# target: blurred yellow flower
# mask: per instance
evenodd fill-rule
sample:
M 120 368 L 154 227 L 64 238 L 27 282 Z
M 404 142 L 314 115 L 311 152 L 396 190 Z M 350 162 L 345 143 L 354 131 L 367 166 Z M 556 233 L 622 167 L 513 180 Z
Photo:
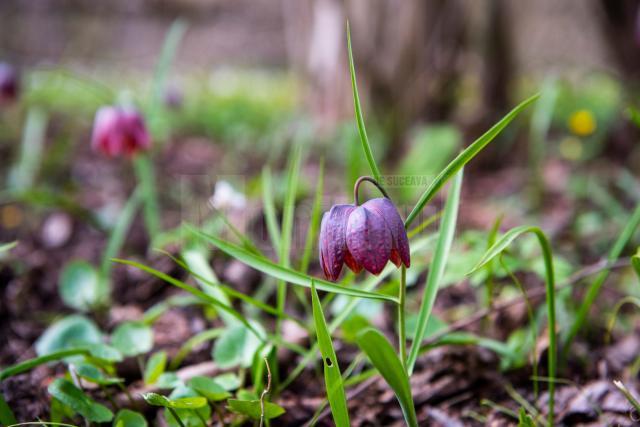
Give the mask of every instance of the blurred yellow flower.
M 584 137 L 592 134 L 596 129 L 597 125 L 596 120 L 594 116 L 590 111 L 585 109 L 580 110 L 576 111 L 570 116 L 568 123 L 570 129 L 573 134 Z

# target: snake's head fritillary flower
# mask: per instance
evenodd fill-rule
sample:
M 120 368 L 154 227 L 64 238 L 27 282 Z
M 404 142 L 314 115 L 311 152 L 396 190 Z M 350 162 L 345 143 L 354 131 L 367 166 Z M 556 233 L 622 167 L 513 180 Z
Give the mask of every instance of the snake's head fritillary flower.
M 392 262 L 399 268 L 403 263 L 407 269 L 410 265 L 409 243 L 403 221 L 393 203 L 387 198 L 376 198 L 368 201 L 358 207 L 350 214 L 346 232 L 347 246 L 356 261 L 368 271 L 377 275 L 382 271 L 388 261 Z
M 338 278 L 345 262 L 356 273 L 361 271 L 362 267 L 356 263 L 347 246 L 346 239 L 346 234 L 347 222 L 349 215 L 356 207 L 353 205 L 336 205 L 323 215 L 319 238 L 319 244 L 320 262 L 326 278 L 335 282 Z
M 19 75 L 14 67 L 6 63 L 0 63 L 0 104 L 7 104 L 15 101 L 18 97 L 20 89 Z
M 390 260 L 399 268 L 403 263 L 405 267 L 410 267 L 410 255 L 408 238 L 401 217 L 389 197 L 372 199 L 359 206 L 355 205 L 334 205 L 329 212 L 325 213 L 322 220 L 319 240 L 320 244 L 320 261 L 326 277 L 333 281 L 337 281 L 344 263 L 356 273 L 364 269 L 373 274 L 379 274 Z
M 110 106 L 106 106 L 98 110 L 95 117 L 92 138 L 92 148 L 110 157 L 116 157 L 124 154 L 130 156 L 140 151 L 148 149 L 150 145 L 150 137 L 148 133 L 142 116 L 137 110 L 130 108 L 122 108 Z

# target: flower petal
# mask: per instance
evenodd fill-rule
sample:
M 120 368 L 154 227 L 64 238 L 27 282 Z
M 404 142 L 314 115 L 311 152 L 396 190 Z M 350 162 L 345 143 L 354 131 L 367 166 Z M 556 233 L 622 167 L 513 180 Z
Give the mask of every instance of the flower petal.
M 368 271 L 374 274 L 379 274 L 383 269 L 390 258 L 392 246 L 392 239 L 391 232 L 384 219 L 377 211 L 367 209 L 363 206 L 359 206 L 353 210 L 349 216 L 347 223 L 347 230 L 346 239 L 348 249 L 357 263 L 361 265 Z
M 351 253 L 347 250 L 345 258 L 345 263 L 353 272 L 357 274 L 361 272 L 363 268 L 363 266 L 356 261 L 353 257 Z
M 325 275 L 329 280 L 336 281 L 340 274 L 348 252 L 346 242 L 346 227 L 347 219 L 355 207 L 352 205 L 334 205 L 330 211 L 324 214 L 322 219 L 319 240 L 319 245 L 320 259 Z
M 408 237 L 402 220 L 397 210 L 392 202 L 386 198 L 374 198 L 361 205 L 367 209 L 373 210 L 380 214 L 384 219 L 392 234 L 392 248 L 391 259 L 399 268 L 401 262 L 408 268 L 410 265 L 410 254 Z

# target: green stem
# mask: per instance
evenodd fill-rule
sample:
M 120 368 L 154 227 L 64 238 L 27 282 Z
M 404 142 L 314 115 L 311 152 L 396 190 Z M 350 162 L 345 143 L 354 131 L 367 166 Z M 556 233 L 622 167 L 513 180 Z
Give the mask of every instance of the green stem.
M 398 316 L 398 325 L 399 347 L 399 353 L 403 366 L 406 370 L 407 366 L 406 343 L 406 330 L 405 313 L 406 291 L 406 267 L 402 264 L 401 271 L 401 277 L 399 293 Z
M 158 235 L 160 230 L 160 221 L 155 182 L 155 174 L 153 165 L 148 155 L 140 154 L 135 157 L 134 162 L 134 167 L 137 178 L 142 188 L 142 195 L 144 202 L 144 219 L 149 237 L 151 243 L 154 237 Z
M 531 326 L 531 330 L 533 347 L 532 374 L 533 378 L 534 398 L 537 400 L 539 392 L 538 377 L 538 360 L 536 351 L 537 347 L 537 341 L 538 329 L 536 320 L 531 302 L 528 297 L 526 290 L 521 282 L 506 264 L 501 254 L 499 257 L 499 262 L 503 269 L 519 289 L 523 297 Z M 489 305 L 487 309 L 491 309 L 491 305 Z M 492 276 L 493 272 L 491 272 Z
M 176 420 L 180 427 L 186 427 L 184 423 L 181 419 L 177 413 L 174 408 L 169 407 L 165 408 L 169 410 L 169 411 Z
M 547 356 L 548 354 L 548 375 L 550 379 L 548 389 L 548 422 L 551 427 L 554 423 L 554 398 L 556 371 L 557 354 L 556 337 L 555 302 L 555 277 L 553 264 L 552 251 L 550 244 L 544 233 L 540 229 L 536 228 L 532 230 L 537 237 L 541 246 L 547 279 L 546 282 L 546 296 L 548 324 L 548 336 L 549 342 Z

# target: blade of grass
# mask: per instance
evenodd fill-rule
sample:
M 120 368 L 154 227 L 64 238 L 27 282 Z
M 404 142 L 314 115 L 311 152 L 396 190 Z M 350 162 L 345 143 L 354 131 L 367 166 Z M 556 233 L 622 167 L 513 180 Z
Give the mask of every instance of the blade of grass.
M 305 287 L 310 288 L 312 279 L 315 283 L 317 288 L 324 291 L 358 297 L 384 300 L 397 303 L 397 298 L 391 296 L 373 292 L 364 291 L 357 288 L 349 288 L 320 279 L 312 277 L 274 263 L 269 259 L 255 255 L 238 246 L 202 232 L 190 226 L 186 227 L 197 235 L 207 239 L 210 243 L 230 256 L 268 275 L 292 284 Z
M 483 267 L 490 261 L 504 251 L 515 239 L 524 234 L 531 233 L 535 235 L 541 247 L 543 259 L 545 267 L 546 283 L 546 296 L 548 327 L 548 375 L 550 379 L 548 387 L 548 421 L 552 426 L 554 422 L 554 397 L 557 359 L 555 310 L 555 277 L 553 263 L 553 257 L 551 247 L 547 238 L 540 228 L 533 226 L 520 226 L 510 230 L 501 237 L 484 255 L 478 263 L 468 274 L 471 274 Z
M 611 317 L 608 323 L 606 331 L 605 339 L 605 343 L 610 343 L 611 334 L 617 318 L 619 312 L 624 305 L 628 304 L 632 304 L 639 308 L 640 308 L 640 298 L 633 296 L 628 295 L 617 302 L 612 312 Z
M 408 228 L 411 223 L 415 220 L 426 205 L 437 193 L 444 185 L 451 178 L 483 149 L 523 110 L 538 99 L 539 95 L 537 94 L 522 102 L 512 110 L 498 122 L 457 156 L 452 162 L 448 164 L 429 186 L 422 195 L 417 203 L 405 221 L 405 228 Z
M 266 165 L 262 171 L 262 195 L 264 212 L 267 229 L 271 242 L 277 253 L 280 254 L 280 231 L 277 221 L 273 191 L 273 186 L 270 168 Z
M 305 329 L 308 329 L 305 323 L 294 317 L 289 315 L 285 312 L 280 312 L 275 308 L 257 299 L 240 292 L 229 286 L 222 283 L 218 283 L 217 286 L 228 296 L 232 298 L 236 298 L 246 303 L 262 310 L 269 314 L 293 321 Z M 167 256 L 186 271 L 198 280 L 208 284 L 213 285 L 208 279 L 191 270 L 187 264 L 179 259 L 164 251 L 158 250 L 162 253 Z
M 393 390 L 400 404 L 406 423 L 412 427 L 417 427 L 418 425 L 409 379 L 401 361 L 396 354 L 393 347 L 381 333 L 373 329 L 369 328 L 358 334 L 357 340 L 357 344 L 366 355 L 374 367 L 379 371 L 381 375 Z
M 143 211 L 144 219 L 151 246 L 153 246 L 153 239 L 160 233 L 160 219 L 157 198 L 157 193 L 155 183 L 156 181 L 154 168 L 150 157 L 146 154 L 139 153 L 134 159 L 134 169 L 142 190 L 142 196 L 144 203 Z
M 6 426 L 10 426 L 18 423 L 11 409 L 5 400 L 3 393 L 0 392 L 0 424 Z
M 490 310 L 493 305 L 494 284 L 493 280 L 494 266 L 494 262 L 493 260 L 487 263 L 486 269 L 487 273 L 487 278 L 485 283 L 486 289 L 486 307 Z M 504 215 L 500 214 L 496 219 L 492 227 L 489 232 L 487 240 L 487 244 L 486 248 L 487 250 L 495 243 Z
M 350 75 L 354 102 L 354 109 L 359 133 L 362 145 L 362 147 L 374 178 L 381 186 L 382 184 L 380 171 L 375 161 L 369 142 L 365 126 L 358 92 L 351 40 L 349 23 L 347 21 L 347 43 Z
M 531 326 L 531 330 L 534 353 L 532 359 L 532 375 L 534 379 L 534 400 L 538 398 L 539 387 L 537 379 L 538 375 L 538 358 L 536 353 L 537 345 L 538 329 L 533 307 L 524 286 L 507 265 L 504 261 L 503 255 L 498 257 L 499 261 L 502 268 L 507 274 L 522 294 Z M 489 265 L 494 261 L 490 261 L 487 265 Z
M 205 292 L 218 300 L 222 304 L 231 307 L 231 303 L 228 297 L 220 288 L 218 279 L 213 270 L 209 264 L 205 254 L 206 249 L 193 247 L 182 251 L 181 255 L 190 271 L 195 272 L 194 277 L 200 286 Z M 237 320 L 227 312 L 223 311 L 219 313 L 225 325 L 230 326 L 237 324 Z
M 145 265 L 134 261 L 114 258 L 112 261 L 135 267 L 152 275 L 195 296 L 221 310 L 225 311 L 234 317 L 250 330 L 258 337 L 262 336 L 245 318 L 244 316 L 232 308 L 222 303 L 215 298 L 198 289 L 168 275 L 151 267 Z
M 149 113 L 149 123 L 153 135 L 160 137 L 161 142 L 165 140 L 167 128 L 163 115 L 164 106 L 163 99 L 166 88 L 167 77 L 178 47 L 187 29 L 187 23 L 182 19 L 176 19 L 171 25 L 165 37 L 155 69 L 152 85 L 152 98 Z
M 201 300 L 191 295 L 175 295 L 165 299 L 146 310 L 143 315 L 142 322 L 150 326 L 163 314 L 170 309 L 174 307 L 183 307 L 191 305 L 203 304 Z
M 424 220 L 424 221 L 417 226 L 412 229 L 408 230 L 407 231 L 408 238 L 411 239 L 419 234 L 428 227 L 440 218 L 443 212 L 438 212 Z
M 279 263 L 284 268 L 290 268 L 290 255 L 292 242 L 295 211 L 295 205 L 297 190 L 297 185 L 299 180 L 300 166 L 302 159 L 301 144 L 296 144 L 290 157 L 288 170 L 287 174 L 286 189 L 284 200 L 282 224 L 280 244 Z M 280 279 L 277 284 L 277 294 L 276 298 L 278 311 L 285 312 L 287 290 L 286 281 Z M 294 291 L 304 307 L 308 312 L 307 302 L 302 289 Z M 276 318 L 276 335 L 281 334 L 281 318 Z
M 223 211 L 217 210 L 218 217 L 221 218 L 224 223 L 241 242 L 244 247 L 249 251 L 259 256 L 263 256 L 262 252 L 261 252 L 250 238 L 243 233 L 236 227 L 232 223 L 227 216 Z
M 415 333 L 407 362 L 407 369 L 410 375 L 412 373 L 418 356 L 419 349 L 426 332 L 428 322 L 442 277 L 445 270 L 455 231 L 460 200 L 460 194 L 463 177 L 462 169 L 456 176 L 449 192 L 441 221 L 440 231 L 432 262 L 430 266 L 424 290 Z
M 319 173 L 313 205 L 306 238 L 305 241 L 305 245 L 301 261 L 299 270 L 304 273 L 307 273 L 310 262 L 313 247 L 319 230 L 322 205 L 322 200 L 324 185 L 324 159 L 320 159 Z
M 112 259 L 117 256 L 123 245 L 132 222 L 142 199 L 142 188 L 139 184 L 127 201 L 119 215 L 116 223 L 110 234 L 106 247 L 103 253 L 100 268 L 100 285 L 101 299 L 107 303 L 110 299 L 110 286 L 112 263 Z
M 42 158 L 48 122 L 48 114 L 40 108 L 35 107 L 28 110 L 20 148 L 20 155 L 17 163 L 11 173 L 9 182 L 11 190 L 20 191 L 24 191 L 33 186 Z
M 424 354 L 428 350 L 438 347 L 452 345 L 461 346 L 470 345 L 474 345 L 488 349 L 500 356 L 507 359 L 513 359 L 517 358 L 516 353 L 504 343 L 490 338 L 481 337 L 471 333 L 463 332 L 452 332 L 439 338 L 436 342 L 420 346 L 420 354 Z
M 640 402 L 639 402 L 622 382 L 618 380 L 614 380 L 613 382 L 615 386 L 625 397 L 631 404 L 635 409 L 635 411 L 640 412 Z
M 46 355 L 30 359 L 8 367 L 0 371 L 0 381 L 4 380 L 8 378 L 28 371 L 40 365 L 53 361 L 57 361 L 72 356 L 89 354 L 89 351 L 85 348 L 71 348 L 50 353 Z
M 316 332 L 318 346 L 322 355 L 324 371 L 325 386 L 334 421 L 337 426 L 349 426 L 350 424 L 344 387 L 337 358 L 331 339 L 323 312 L 313 281 L 311 290 L 312 298 L 313 315 Z
M 577 334 L 583 327 L 590 309 L 597 297 L 601 288 L 608 276 L 610 269 L 606 269 L 599 274 L 589 287 L 570 329 L 563 340 L 564 347 L 562 356 L 562 360 L 566 360 L 572 342 Z M 634 211 L 624 229 L 615 242 L 607 257 L 609 264 L 614 263 L 619 257 L 625 247 L 633 236 L 640 222 L 640 203 Z

